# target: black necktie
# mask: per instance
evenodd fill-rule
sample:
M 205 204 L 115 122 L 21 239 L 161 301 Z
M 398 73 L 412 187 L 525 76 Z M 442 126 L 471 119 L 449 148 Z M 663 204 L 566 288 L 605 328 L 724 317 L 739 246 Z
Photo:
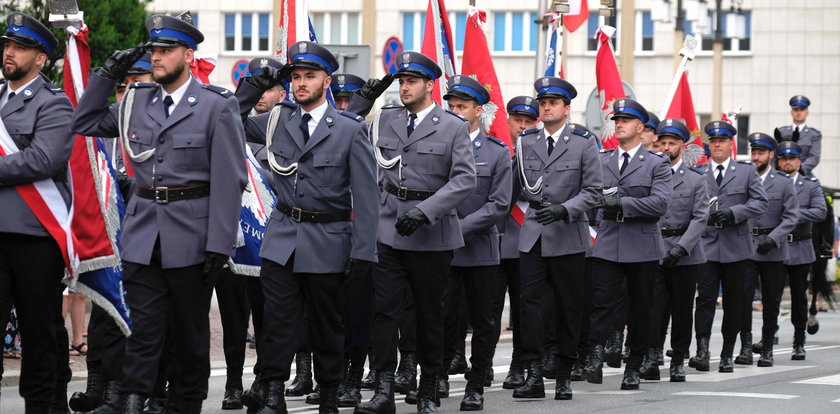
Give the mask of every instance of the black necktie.
M 798 142 L 799 138 L 800 131 L 799 126 L 796 126 L 792 136 L 792 140 L 795 142 Z
M 309 128 L 309 122 L 312 118 L 311 114 L 307 113 L 303 114 L 302 119 L 300 124 L 300 128 L 303 134 L 304 138 L 304 143 L 308 142 L 309 137 L 310 139 Z
M 165 112 L 167 119 L 170 115 L 170 108 L 171 106 L 174 102 L 171 96 L 172 95 L 167 95 L 163 100 Z
M 622 154 L 623 159 L 622 163 L 620 167 L 620 174 L 624 174 L 623 173 L 627 166 L 629 162 L 629 153 L 626 152 Z
M 724 168 L 723 165 L 719 165 L 715 168 L 719 171 L 718 172 L 716 179 L 717 184 L 720 185 L 722 181 L 723 176 L 723 172 Z
M 548 155 L 551 155 L 552 151 L 553 153 L 554 145 L 554 139 L 552 136 L 548 136 L 547 140 L 548 142 Z
M 410 113 L 409 116 L 409 121 L 407 127 L 407 136 L 410 136 L 413 132 L 415 128 L 415 123 L 417 118 L 417 114 Z

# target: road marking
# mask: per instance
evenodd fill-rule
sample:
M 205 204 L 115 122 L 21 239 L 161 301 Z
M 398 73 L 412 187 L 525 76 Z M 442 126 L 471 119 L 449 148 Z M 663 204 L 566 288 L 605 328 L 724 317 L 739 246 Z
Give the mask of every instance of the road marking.
M 834 375 L 830 376 L 820 377 L 810 379 L 802 380 L 793 382 L 791 383 L 798 384 L 823 385 L 829 385 L 836 386 L 840 385 L 840 375 Z
M 814 368 L 814 366 L 777 366 L 771 367 L 741 366 L 736 366 L 734 372 L 730 373 L 709 372 L 705 373 L 694 370 L 690 373 L 686 375 L 686 382 L 720 382 L 729 380 L 746 378 L 754 376 L 773 374 L 802 369 Z
M 753 393 L 723 392 L 693 392 L 687 391 L 683 392 L 674 393 L 671 395 L 686 396 L 701 396 L 724 397 L 754 398 L 756 398 L 786 400 L 794 399 L 800 397 L 797 395 L 775 394 Z
M 840 399 L 836 399 L 838 400 L 833 400 L 832 402 L 840 403 Z

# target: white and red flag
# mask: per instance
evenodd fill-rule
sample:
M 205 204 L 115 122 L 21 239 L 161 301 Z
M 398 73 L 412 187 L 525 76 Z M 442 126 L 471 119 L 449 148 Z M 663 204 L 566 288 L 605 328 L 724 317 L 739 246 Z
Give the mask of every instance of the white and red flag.
M 446 89 L 446 80 L 457 73 L 457 67 L 452 32 L 444 2 L 439 0 L 429 0 L 425 23 L 423 43 L 421 49 L 421 53 L 436 62 L 443 72 L 443 76 L 435 81 L 435 87 L 432 93 L 433 100 L 439 104 L 445 105 L 442 99 Z
M 684 153 L 683 160 L 689 165 L 705 164 L 706 160 L 700 128 L 694 107 L 693 100 L 686 72 L 683 72 L 677 88 L 670 102 L 666 102 L 667 111 L 662 119 L 674 119 L 681 120 L 691 132 L 694 138 L 687 148 Z
M 563 24 L 570 33 L 575 31 L 588 21 L 589 15 L 587 0 L 569 0 L 570 12 L 563 15 L 562 20 L 563 20 Z
M 601 147 L 605 149 L 612 149 L 618 147 L 618 142 L 615 136 L 615 124 L 611 118 L 613 114 L 613 103 L 617 100 L 625 97 L 623 85 L 617 67 L 610 39 L 615 32 L 615 28 L 608 26 L 602 26 L 595 35 L 595 39 L 598 40 L 598 48 L 596 58 L 596 77 L 599 94 L 599 103 L 601 110 L 601 126 L 600 135 Z

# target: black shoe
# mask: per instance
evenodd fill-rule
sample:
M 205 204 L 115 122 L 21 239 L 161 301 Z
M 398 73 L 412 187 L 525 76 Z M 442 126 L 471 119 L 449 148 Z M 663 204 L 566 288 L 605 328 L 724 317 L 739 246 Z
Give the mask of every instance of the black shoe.
M 374 392 L 374 396 L 368 401 L 357 406 L 354 411 L 355 414 L 394 414 L 396 411 L 394 397 L 394 373 L 384 371 L 376 373 L 378 380 Z
M 667 357 L 672 357 L 673 353 L 673 350 L 672 349 L 668 349 L 665 354 L 666 354 Z M 664 365 L 664 361 L 663 359 L 663 363 Z
M 128 394 L 123 401 L 122 408 L 122 413 L 127 414 L 142 414 L 144 410 L 143 410 L 145 398 L 137 394 Z
M 440 405 L 440 398 L 445 398 L 444 396 L 439 394 L 441 383 L 438 378 L 431 376 L 421 375 L 417 392 L 417 400 L 416 404 L 418 413 L 437 413 Z M 448 395 L 448 382 L 446 382 L 447 390 L 447 397 Z
M 544 349 L 542 360 L 542 369 L 543 377 L 549 379 L 556 379 L 556 374 L 558 362 L 556 356 L 555 356 L 551 347 Z
M 285 396 L 291 396 L 298 397 L 306 395 L 313 391 L 312 370 L 312 354 L 307 352 L 299 352 L 295 355 L 296 369 L 296 375 L 289 387 L 285 391 Z
M 48 414 L 68 414 L 70 413 L 68 405 L 67 390 L 67 383 L 63 384 L 57 384 L 53 392 L 53 397 L 48 410 Z
M 166 411 L 166 400 L 161 398 L 150 397 L 146 402 L 144 407 L 142 411 L 145 414 L 164 414 Z
M 347 375 L 343 391 L 338 396 L 338 407 L 357 407 L 361 402 L 361 381 L 364 370 L 363 366 L 358 365 L 351 362 Z
M 741 346 L 740 353 L 734 360 L 734 364 L 745 365 L 752 365 L 753 361 L 752 348 L 752 334 L 748 332 L 743 332 L 740 334 Z
M 721 354 L 720 358 L 719 371 L 721 373 L 730 373 L 734 372 L 734 366 L 733 359 L 732 355 Z
M 774 365 L 773 352 L 773 345 L 772 341 L 768 339 L 769 340 L 763 340 L 761 344 L 763 345 L 761 354 L 757 364 L 758 367 L 771 367 Z
M 464 395 L 460 405 L 460 411 L 481 411 L 484 407 L 484 401 L 483 396 L 486 374 L 479 372 L 473 368 L 467 375 L 467 382 Z
M 573 394 L 571 386 L 571 380 L 567 379 L 558 379 L 555 386 L 555 400 L 570 400 L 573 398 Z
M 439 398 L 449 398 L 450 385 L 447 377 L 442 378 L 437 378 L 436 383 L 436 388 L 437 394 Z M 419 393 L 418 396 L 419 398 Z
M 415 353 L 406 353 L 401 356 L 400 362 L 395 376 L 394 389 L 396 393 L 405 394 L 412 390 L 416 390 L 417 384 L 417 361 Z
M 604 346 L 599 344 L 592 346 L 588 359 L 589 361 L 583 370 L 582 375 L 589 383 L 598 384 L 602 384 L 603 380 L 603 374 Z
M 623 331 L 619 330 L 615 330 L 607 340 L 605 347 L 604 345 L 603 362 L 606 363 L 609 367 L 616 368 L 620 368 L 622 364 L 622 353 Z
M 697 352 L 695 357 L 690 358 L 688 366 L 694 368 L 699 371 L 706 372 L 710 370 L 709 363 L 710 358 L 709 351 L 709 337 L 697 337 Z
M 645 355 L 644 360 L 639 370 L 639 374 L 640 378 L 647 380 L 660 380 L 660 372 L 658 364 L 658 351 L 654 348 L 649 348 L 648 353 Z
M 251 414 L 255 413 L 263 407 L 266 398 L 267 390 L 259 375 L 254 380 L 249 390 L 245 391 L 242 395 L 242 401 L 244 405 L 248 407 L 247 413 Z
M 284 383 L 280 381 L 269 381 L 266 385 L 266 395 L 263 407 L 259 410 L 257 414 L 283 414 L 287 413 L 286 404 L 284 396 Z
M 670 368 L 670 382 L 685 382 L 686 378 L 685 369 L 683 364 L 681 361 L 678 365 L 672 361 Z
M 121 414 L 122 410 L 122 402 L 118 391 L 119 383 L 116 381 L 111 381 L 107 386 L 105 390 L 101 405 L 91 410 L 87 411 L 87 414 Z
M 585 365 L 580 359 L 573 363 L 572 368 L 570 375 L 570 381 L 583 381 L 583 372 Z
M 465 355 L 462 351 L 458 351 L 454 356 L 450 362 L 448 369 L 448 375 L 454 375 L 463 374 L 467 372 L 469 368 Z
M 404 400 L 405 403 L 411 405 L 416 405 L 418 401 L 418 395 L 416 390 L 414 390 L 408 392 L 405 397 Z
M 514 389 L 524 384 L 525 378 L 524 370 L 520 359 L 517 352 L 514 350 L 510 366 L 509 371 L 503 383 L 503 389 Z
M 658 367 L 659 366 L 664 366 L 664 358 L 663 349 L 661 348 L 656 348 L 657 354 L 657 359 L 656 359 Z
M 634 369 L 630 369 L 629 367 L 625 369 L 623 379 L 621 385 L 621 390 L 639 390 L 640 380 L 639 372 Z
M 361 388 L 365 390 L 374 390 L 376 386 L 377 375 L 376 371 L 370 369 L 365 377 L 362 381 Z
M 542 367 L 542 360 L 532 360 L 528 362 L 528 374 L 523 385 L 515 389 L 513 393 L 513 398 L 545 398 L 545 389 L 543 380 L 543 376 L 541 371 Z
M 816 316 L 817 315 L 809 315 L 808 319 L 807 320 L 806 329 L 808 333 L 808 334 L 812 335 L 816 334 L 819 330 L 820 327 L 819 322 Z
M 226 390 L 224 398 L 222 402 L 222 410 L 242 409 L 244 405 L 242 401 L 243 390 L 234 388 Z
M 319 405 L 321 402 L 321 400 L 320 385 L 316 385 L 314 389 L 311 393 L 307 394 L 305 399 L 305 403 L 311 405 Z
M 319 414 L 338 414 L 338 401 L 337 388 L 328 388 L 324 387 L 320 392 Z
M 103 403 L 102 399 L 106 386 L 104 379 L 101 374 L 100 368 L 95 365 L 87 364 L 88 370 L 88 374 L 86 382 L 86 391 L 82 392 L 74 392 L 68 402 L 69 408 L 76 412 L 83 412 L 92 411 Z

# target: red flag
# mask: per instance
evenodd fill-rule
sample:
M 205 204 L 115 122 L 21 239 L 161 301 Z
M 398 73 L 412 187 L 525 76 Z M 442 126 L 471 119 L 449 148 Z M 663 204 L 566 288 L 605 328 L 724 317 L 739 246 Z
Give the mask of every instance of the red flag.
M 506 105 L 502 95 L 501 89 L 489 50 L 486 37 L 482 29 L 483 24 L 486 20 L 486 13 L 471 6 L 466 26 L 464 40 L 464 50 L 461 75 L 473 75 L 490 92 L 491 102 L 497 106 L 495 117 L 490 127 L 489 134 L 504 141 L 512 151 L 513 145 L 510 139 L 509 129 L 507 123 Z
M 610 26 L 602 26 L 594 36 L 599 42 L 596 60 L 596 76 L 601 112 L 601 125 L 600 138 L 602 148 L 607 149 L 617 148 L 618 144 L 615 134 L 615 123 L 610 119 L 613 114 L 613 103 L 617 100 L 625 97 L 624 88 L 617 67 L 613 51 L 609 40 L 616 30 Z
M 194 77 L 195 77 L 205 84 L 210 84 L 209 75 L 212 73 L 216 66 L 216 59 L 209 57 L 200 57 L 196 56 L 191 63 L 191 71 Z
M 588 21 L 589 15 L 587 0 L 572 0 L 569 2 L 570 12 L 562 16 L 563 24 L 569 32 L 574 32 L 581 26 Z
M 737 159 L 738 150 L 737 149 L 737 136 L 732 140 L 731 153 L 731 159 Z M 735 119 L 731 119 L 725 111 L 721 116 L 721 120 L 728 123 L 737 129 L 737 125 L 734 123 Z
M 442 97 L 445 93 L 446 84 L 445 80 L 456 74 L 456 63 L 454 51 L 454 44 L 452 40 L 452 32 L 445 6 L 443 1 L 437 0 L 429 0 L 427 9 L 426 22 L 423 41 L 421 49 L 421 53 L 436 62 L 443 71 L 444 77 L 435 81 L 435 87 L 432 94 L 433 100 L 439 104 L 442 104 Z
M 279 40 L 275 54 L 281 63 L 286 63 L 288 59 L 287 54 L 288 48 L 293 44 L 300 41 L 307 41 L 311 40 L 310 31 L 310 25 L 306 0 L 280 0 L 279 25 Z
M 684 156 L 684 160 L 687 164 L 692 165 L 701 164 L 706 162 L 706 157 L 703 148 L 703 143 L 699 125 L 697 119 L 693 104 L 693 100 L 686 73 L 684 72 L 681 77 L 679 84 L 667 111 L 665 118 L 682 120 L 695 138 L 692 143 L 689 144 Z M 697 161 L 692 163 L 696 159 Z

